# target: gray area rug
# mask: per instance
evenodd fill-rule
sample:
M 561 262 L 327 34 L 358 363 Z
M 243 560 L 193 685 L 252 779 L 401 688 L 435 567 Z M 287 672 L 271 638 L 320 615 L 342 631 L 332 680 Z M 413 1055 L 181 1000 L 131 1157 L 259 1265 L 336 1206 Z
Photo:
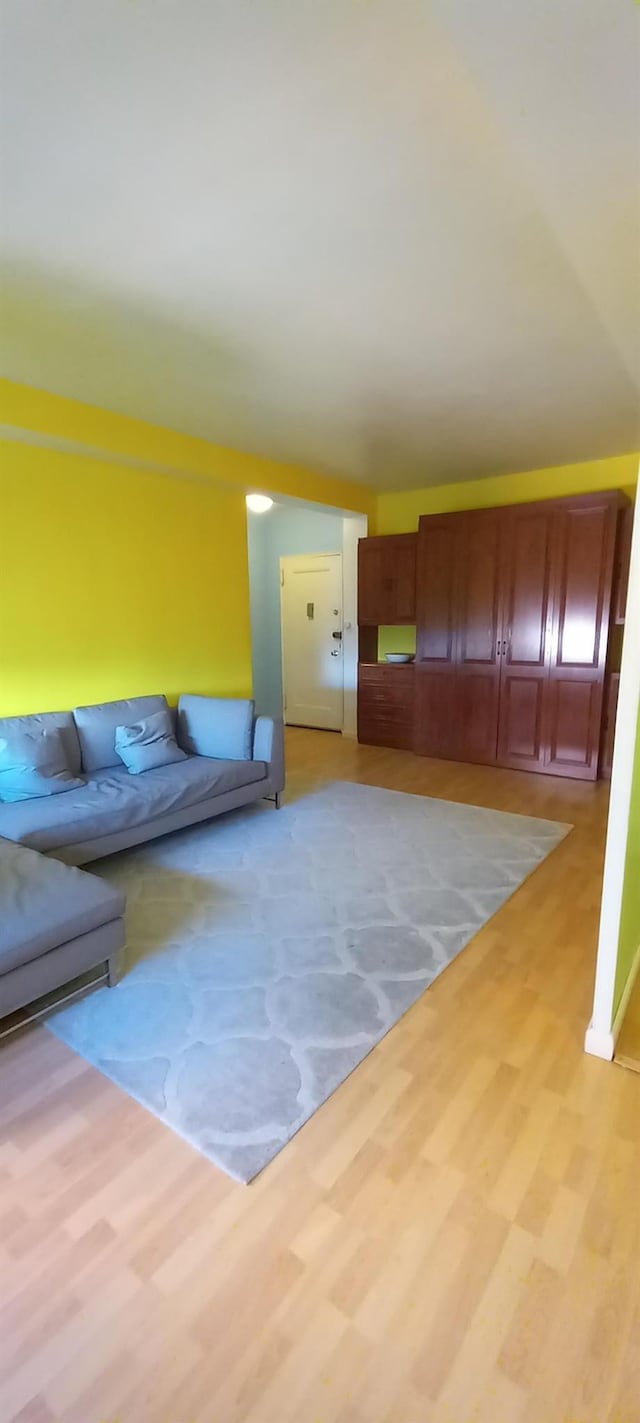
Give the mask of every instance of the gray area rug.
M 335 783 L 277 811 L 265 805 L 249 808 L 103 861 L 95 868 L 128 893 L 127 973 L 116 989 L 102 988 L 49 1020 L 49 1029 L 232 1176 L 246 1183 L 269 1162 L 569 831 L 567 825 L 349 783 Z

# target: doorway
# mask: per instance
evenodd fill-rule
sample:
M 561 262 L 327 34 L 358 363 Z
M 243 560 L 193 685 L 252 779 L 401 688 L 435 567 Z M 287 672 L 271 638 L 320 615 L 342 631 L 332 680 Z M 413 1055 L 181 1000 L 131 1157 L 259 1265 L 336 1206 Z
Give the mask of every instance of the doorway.
M 284 717 L 286 724 L 336 731 L 343 730 L 344 708 L 342 554 L 334 553 L 325 555 L 297 555 L 281 557 L 280 564 L 283 691 L 284 695 Z

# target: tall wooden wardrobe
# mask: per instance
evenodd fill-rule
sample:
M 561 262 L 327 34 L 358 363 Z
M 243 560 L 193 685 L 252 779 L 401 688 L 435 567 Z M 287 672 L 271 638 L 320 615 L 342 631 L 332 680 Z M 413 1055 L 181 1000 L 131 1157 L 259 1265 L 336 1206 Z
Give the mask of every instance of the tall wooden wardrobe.
M 370 633 L 361 632 L 361 740 L 381 738 L 366 735 L 372 683 L 377 681 L 378 724 L 387 698 L 394 708 L 392 719 L 412 729 L 398 744 L 410 745 L 421 754 L 587 779 L 597 777 L 602 736 L 603 702 L 612 605 L 621 595 L 613 580 L 625 577 L 615 556 L 624 538 L 626 500 L 615 491 L 581 497 L 422 517 L 413 551 L 416 572 L 415 593 L 416 657 L 413 668 L 375 667 Z M 365 609 L 376 604 L 365 591 Z M 406 589 L 402 608 L 407 622 Z M 395 560 L 400 556 L 396 537 Z

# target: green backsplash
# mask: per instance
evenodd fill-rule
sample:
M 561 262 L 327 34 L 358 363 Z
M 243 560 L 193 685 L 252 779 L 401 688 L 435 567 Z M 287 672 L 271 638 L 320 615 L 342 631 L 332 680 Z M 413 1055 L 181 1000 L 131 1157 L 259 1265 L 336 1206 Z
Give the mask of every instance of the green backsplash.
M 416 626 L 400 625 L 402 626 L 380 626 L 378 632 L 378 656 L 381 661 L 387 652 L 416 653 Z

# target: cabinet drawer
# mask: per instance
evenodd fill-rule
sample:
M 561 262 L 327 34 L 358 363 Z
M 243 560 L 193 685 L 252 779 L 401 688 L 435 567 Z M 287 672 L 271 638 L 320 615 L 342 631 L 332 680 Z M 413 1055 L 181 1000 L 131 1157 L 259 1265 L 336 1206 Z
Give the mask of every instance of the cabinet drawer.
M 358 731 L 359 740 L 363 743 L 407 749 L 411 749 L 413 742 L 413 690 L 414 684 L 413 667 L 381 667 L 361 667 L 359 676 Z
M 383 663 L 373 664 L 361 663 L 359 667 L 359 685 L 368 692 L 378 688 L 388 695 L 397 695 L 410 693 L 414 678 L 414 663 L 396 664 Z

